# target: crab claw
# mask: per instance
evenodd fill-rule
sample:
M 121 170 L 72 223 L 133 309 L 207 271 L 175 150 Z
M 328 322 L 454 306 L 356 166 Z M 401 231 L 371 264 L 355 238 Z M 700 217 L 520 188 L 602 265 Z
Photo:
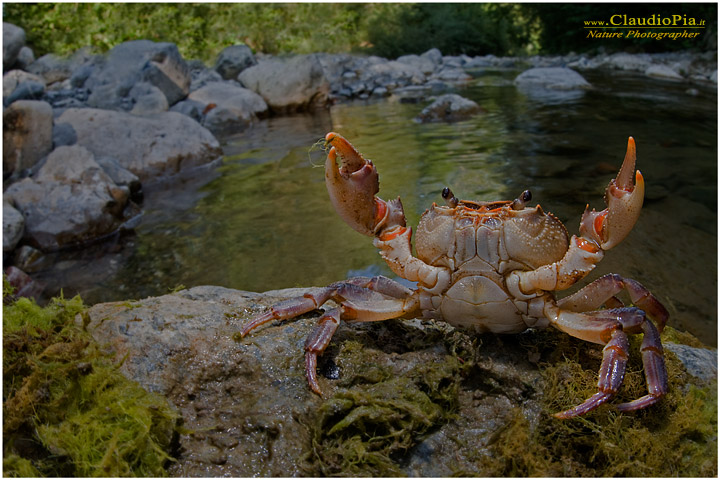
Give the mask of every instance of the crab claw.
M 376 224 L 376 213 L 377 207 L 374 195 L 379 192 L 379 180 L 377 170 L 371 161 L 367 160 L 342 136 L 331 131 L 325 138 L 325 143 L 332 147 L 328 154 L 325 166 L 326 185 L 332 203 L 340 217 L 355 230 L 363 234 L 373 236 Z M 339 155 L 342 166 L 338 167 L 337 157 Z
M 610 181 L 605 194 L 605 200 L 608 207 L 600 212 L 585 210 L 580 223 L 580 232 L 583 237 L 593 240 L 604 250 L 612 248 L 621 242 L 632 229 L 640 215 L 644 197 L 644 181 L 640 171 L 635 171 L 636 151 L 634 139 L 629 137 L 626 155 L 623 163 L 616 178 Z

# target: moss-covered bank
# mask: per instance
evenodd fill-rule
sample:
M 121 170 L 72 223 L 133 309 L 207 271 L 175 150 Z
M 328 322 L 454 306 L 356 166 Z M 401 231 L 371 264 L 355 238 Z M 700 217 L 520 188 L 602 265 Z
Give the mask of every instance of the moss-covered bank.
M 85 331 L 74 323 L 75 316 L 84 312 L 85 308 L 79 296 L 71 299 L 57 298 L 43 309 L 27 298 L 11 299 L 9 288 L 5 282 L 3 313 L 3 475 L 8 476 L 104 476 L 164 476 L 178 415 L 165 399 L 145 391 L 138 384 L 127 379 L 119 372 L 118 368 Z

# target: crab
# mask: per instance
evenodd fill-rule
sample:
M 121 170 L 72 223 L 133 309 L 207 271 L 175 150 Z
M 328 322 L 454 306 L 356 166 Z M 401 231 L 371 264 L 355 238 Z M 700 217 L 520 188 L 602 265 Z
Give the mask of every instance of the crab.
M 441 192 L 446 205 L 433 204 L 422 216 L 417 229 L 416 256 L 411 253 L 411 229 L 407 225 L 400 198 L 388 201 L 378 198 L 379 178 L 373 162 L 363 157 L 349 141 L 333 131 L 325 136 L 326 148 L 330 147 L 325 166 L 326 184 L 333 207 L 348 225 L 362 234 L 370 236 L 393 273 L 416 284 L 415 290 L 384 276 L 352 278 L 331 284 L 318 292 L 283 301 L 249 320 L 240 331 L 243 337 L 267 322 L 290 319 L 319 308 L 331 298 L 339 305 L 324 312 L 305 343 L 305 370 L 310 389 L 322 396 L 316 372 L 318 356 L 324 352 L 341 322 L 370 322 L 398 318 L 430 318 L 475 331 L 509 334 L 550 326 L 579 339 L 604 345 L 596 393 L 579 405 L 554 415 L 562 420 L 582 415 L 611 400 L 622 384 L 629 355 L 628 334 L 642 334 L 641 353 L 648 394 L 615 407 L 624 412 L 645 408 L 657 402 L 667 391 L 667 375 L 660 336 L 669 315 L 664 306 L 639 282 L 613 273 L 603 276 L 570 295 L 558 300 L 553 292 L 567 289 L 591 272 L 607 251 L 622 242 L 639 218 L 644 196 L 644 181 L 640 171 L 635 171 L 636 151 L 634 139 L 629 137 L 625 158 L 615 179 L 611 180 L 605 192 L 606 209 L 598 212 L 585 207 L 578 234 L 571 237 L 563 223 L 539 206 L 530 206 L 531 194 L 527 189 L 514 200 L 482 202 L 457 199 L 448 187 Z M 626 306 L 616 295 L 625 290 L 634 306 Z

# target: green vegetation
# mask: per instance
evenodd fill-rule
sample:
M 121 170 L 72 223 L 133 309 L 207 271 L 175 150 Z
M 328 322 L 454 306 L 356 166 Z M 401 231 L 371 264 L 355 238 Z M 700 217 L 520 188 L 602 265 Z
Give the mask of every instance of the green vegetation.
M 670 391 L 658 405 L 646 410 L 622 415 L 609 404 L 573 420 L 557 420 L 552 414 L 578 404 L 597 391 L 598 347 L 552 330 L 544 330 L 520 340 L 522 347 L 540 358 L 542 411 L 536 422 L 531 422 L 519 408 L 509 414 L 507 423 L 496 430 L 487 446 L 454 438 L 464 466 L 457 466 L 456 459 L 448 458 L 448 465 L 456 476 L 523 477 L 656 477 L 679 476 L 702 477 L 717 476 L 717 383 L 703 384 L 689 375 L 674 354 L 666 352 Z M 449 335 L 430 329 L 419 334 L 397 322 L 386 323 L 385 342 L 366 338 L 361 342 L 350 340 L 344 341 L 336 358 L 343 373 L 340 388 L 319 407 L 314 425 L 312 446 L 303 463 L 307 474 L 314 476 L 404 476 L 408 452 L 425 438 L 455 419 L 458 411 L 473 411 L 460 394 L 470 384 L 472 389 L 495 388 L 478 363 L 483 347 L 477 345 L 479 337 L 456 331 Z M 639 350 L 641 338 L 633 336 L 627 374 L 624 383 L 613 404 L 638 398 L 647 392 Z M 410 361 L 411 368 L 399 367 L 405 354 L 416 355 L 440 341 L 449 353 L 442 362 Z M 691 344 L 698 340 L 667 327 L 662 340 L 686 338 Z M 388 365 L 380 350 L 397 349 L 393 365 Z M 449 428 L 440 438 L 454 439 L 453 429 Z
M 8 476 L 104 476 L 160 476 L 165 474 L 164 465 L 172 458 L 168 454 L 178 415 L 165 399 L 147 392 L 123 376 L 113 362 L 81 327 L 75 325 L 75 317 L 86 309 L 79 296 L 71 299 L 55 298 L 43 309 L 27 298 L 11 300 L 11 292 L 5 280 L 3 317 L 3 475 Z
M 47 53 L 68 54 L 86 45 L 103 52 L 124 41 L 142 39 L 175 42 L 185 58 L 198 58 L 211 63 L 222 48 L 232 44 L 245 43 L 257 51 L 274 54 L 319 52 L 364 52 L 389 57 L 422 52 L 433 47 L 439 48 L 443 54 L 494 55 L 517 55 L 540 52 L 552 54 L 595 49 L 649 51 L 674 50 L 690 48 L 716 50 L 717 4 L 511 4 L 343 3 L 235 4 L 51 3 L 4 3 L 2 20 L 24 27 L 28 42 L 38 56 Z M 608 20 L 614 13 L 637 17 L 684 15 L 706 20 L 708 24 L 700 40 L 606 39 L 600 41 L 587 38 L 584 22 L 590 20 Z

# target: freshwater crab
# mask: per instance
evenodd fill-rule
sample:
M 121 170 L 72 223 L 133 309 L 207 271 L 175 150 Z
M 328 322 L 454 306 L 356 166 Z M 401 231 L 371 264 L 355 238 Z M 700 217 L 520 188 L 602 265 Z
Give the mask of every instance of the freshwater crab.
M 643 334 L 641 350 L 648 395 L 616 406 L 622 412 L 651 406 L 667 392 L 667 376 L 660 335 L 669 315 L 665 307 L 639 282 L 613 274 L 604 275 L 570 296 L 557 300 L 552 292 L 566 289 L 588 274 L 603 257 L 605 251 L 619 244 L 631 230 L 640 214 L 644 195 L 644 179 L 635 169 L 636 151 L 633 138 L 629 137 L 626 155 L 616 178 L 610 181 L 605 193 L 606 209 L 598 212 L 587 207 L 580 221 L 579 235 L 570 237 L 563 223 L 539 206 L 530 207 L 531 193 L 525 190 L 516 200 L 485 202 L 458 200 L 447 187 L 441 193 L 447 205 L 434 204 L 422 215 L 415 244 L 417 257 L 411 255 L 411 229 L 407 227 L 401 199 L 386 201 L 377 197 L 379 186 L 377 168 L 340 135 L 332 132 L 325 136 L 326 147 L 330 147 L 325 166 L 326 186 L 337 213 L 356 231 L 374 238 L 374 245 L 395 274 L 418 284 L 414 291 L 384 276 L 352 278 L 329 285 L 319 292 L 280 302 L 244 325 L 241 336 L 270 321 L 288 319 L 316 309 L 332 298 L 339 306 L 325 312 L 305 343 L 306 373 L 310 388 L 321 395 L 316 373 L 317 357 L 326 349 L 341 321 L 371 322 L 395 318 L 432 318 L 481 332 L 518 333 L 532 327 L 552 326 L 575 337 L 604 345 L 597 392 L 578 406 L 555 414 L 559 418 L 570 418 L 587 413 L 610 400 L 622 383 L 629 352 L 628 334 Z M 615 295 L 626 289 L 634 306 L 628 308 Z

